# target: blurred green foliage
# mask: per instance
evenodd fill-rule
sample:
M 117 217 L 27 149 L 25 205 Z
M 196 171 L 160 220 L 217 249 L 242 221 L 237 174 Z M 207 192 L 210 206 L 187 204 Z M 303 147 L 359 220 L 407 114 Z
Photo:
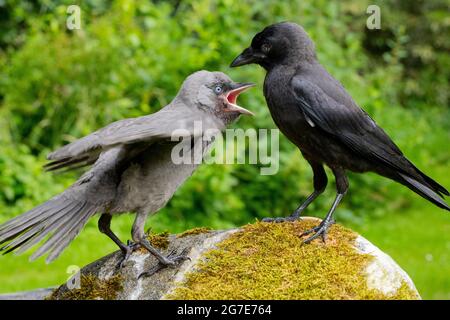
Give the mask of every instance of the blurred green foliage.
M 29 209 L 61 191 L 73 182 L 79 173 L 56 175 L 42 172 L 45 156 L 50 150 L 81 137 L 115 120 L 147 114 L 155 111 L 172 100 L 185 76 L 199 69 L 224 71 L 237 81 L 254 81 L 259 86 L 240 97 L 240 104 L 258 114 L 253 118 L 242 118 L 236 126 L 247 128 L 274 128 L 262 94 L 263 70 L 256 65 L 230 70 L 227 65 L 249 44 L 253 35 L 267 25 L 280 21 L 289 20 L 302 24 L 316 43 L 319 59 L 334 76 L 342 82 L 356 100 L 392 137 L 410 159 L 431 176 L 449 164 L 450 111 L 448 107 L 449 49 L 448 34 L 450 23 L 445 1 L 325 1 L 212 0 L 148 1 L 0 0 L 0 219 L 4 220 Z M 276 176 L 261 176 L 257 165 L 203 165 L 176 194 L 156 222 L 159 227 L 174 231 L 200 225 L 221 228 L 242 224 L 269 215 L 288 215 L 312 189 L 310 169 L 294 146 L 282 137 L 280 143 L 280 170 Z M 410 207 L 415 195 L 407 189 L 372 174 L 362 175 L 351 174 L 351 189 L 337 215 L 339 221 L 359 223 Z M 82 29 L 71 31 L 66 29 L 66 6 L 77 3 L 82 7 Z M 366 9 L 369 4 L 378 4 L 381 9 L 381 30 L 366 30 Z M 330 178 L 330 186 L 324 196 L 311 206 L 308 214 L 324 214 L 330 204 L 335 189 Z

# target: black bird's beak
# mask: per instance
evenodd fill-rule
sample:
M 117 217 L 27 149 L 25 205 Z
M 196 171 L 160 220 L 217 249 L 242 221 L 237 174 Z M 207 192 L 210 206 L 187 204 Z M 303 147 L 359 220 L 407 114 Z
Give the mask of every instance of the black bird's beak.
M 239 94 L 248 89 L 256 85 L 252 83 L 236 83 L 231 86 L 231 87 L 229 91 L 224 94 L 226 101 L 226 103 L 227 107 L 222 111 L 229 112 L 237 112 L 241 114 L 251 115 L 254 116 L 254 113 L 244 108 L 237 105 L 237 98 Z
M 263 54 L 254 53 L 252 48 L 250 47 L 246 49 L 240 54 L 240 55 L 236 57 L 230 65 L 230 67 L 236 67 L 254 63 L 256 63 L 265 57 L 261 55 Z

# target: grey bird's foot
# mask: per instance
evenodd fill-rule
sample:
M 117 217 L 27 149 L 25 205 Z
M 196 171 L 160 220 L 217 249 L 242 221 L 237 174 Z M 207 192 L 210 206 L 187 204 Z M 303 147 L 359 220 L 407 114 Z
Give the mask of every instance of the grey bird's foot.
M 326 240 L 328 231 L 331 226 L 331 225 L 335 223 L 334 219 L 327 220 L 325 219 L 317 226 L 313 228 L 302 233 L 300 236 L 301 237 L 314 233 L 312 236 L 303 241 L 303 243 L 307 244 L 319 237 L 321 237 L 323 242 L 327 241 Z
M 145 272 L 141 273 L 138 277 L 138 279 L 145 277 L 150 276 L 168 267 L 172 267 L 178 265 L 178 264 L 187 260 L 191 260 L 187 255 L 190 249 L 186 248 L 180 253 L 182 254 L 177 255 L 175 250 L 169 253 L 169 255 L 163 259 L 160 260 L 156 266 Z
M 123 256 L 118 265 L 118 266 L 121 270 L 125 265 L 129 258 L 133 252 L 141 247 L 140 244 L 133 242 L 132 242 L 128 240 L 127 245 L 123 248 L 122 249 Z

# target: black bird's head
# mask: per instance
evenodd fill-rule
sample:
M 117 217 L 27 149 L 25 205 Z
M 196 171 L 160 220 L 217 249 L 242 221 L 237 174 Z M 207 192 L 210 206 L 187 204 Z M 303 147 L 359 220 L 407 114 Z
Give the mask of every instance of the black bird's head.
M 186 78 L 178 95 L 179 98 L 184 100 L 187 104 L 217 117 L 221 119 L 226 125 L 237 119 L 241 114 L 254 115 L 251 111 L 237 105 L 237 99 L 240 93 L 253 86 L 253 83 L 237 83 L 232 80 L 225 74 L 221 72 L 198 71 Z
M 236 67 L 248 64 L 256 63 L 269 70 L 276 66 L 281 64 L 290 65 L 298 63 L 302 61 L 311 61 L 316 59 L 315 49 L 314 44 L 302 27 L 297 24 L 289 22 L 281 22 L 269 26 L 254 36 L 250 47 L 246 48 L 239 56 L 234 59 L 230 66 Z

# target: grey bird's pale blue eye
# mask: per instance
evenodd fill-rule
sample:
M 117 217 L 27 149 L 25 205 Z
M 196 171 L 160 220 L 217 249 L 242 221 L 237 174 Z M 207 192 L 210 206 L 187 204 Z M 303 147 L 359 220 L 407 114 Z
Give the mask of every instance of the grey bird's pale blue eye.
M 216 93 L 221 93 L 222 91 L 222 87 L 220 86 L 216 86 L 214 90 Z

